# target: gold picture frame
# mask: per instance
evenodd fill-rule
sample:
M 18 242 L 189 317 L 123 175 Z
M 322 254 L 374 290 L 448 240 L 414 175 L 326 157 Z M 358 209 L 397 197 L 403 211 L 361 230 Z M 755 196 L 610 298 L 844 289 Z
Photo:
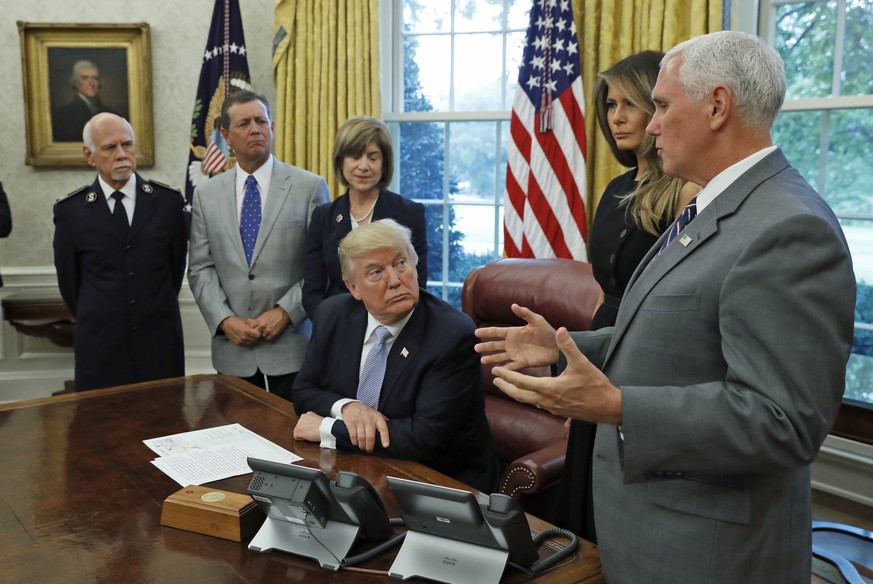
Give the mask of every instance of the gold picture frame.
M 25 163 L 34 166 L 87 166 L 82 150 L 81 129 L 94 111 L 112 111 L 129 120 L 135 132 L 138 167 L 153 166 L 155 157 L 154 148 L 151 70 L 150 30 L 147 23 L 121 24 L 33 23 L 18 21 L 21 44 L 27 152 Z M 77 84 L 89 76 L 92 80 L 90 88 Z

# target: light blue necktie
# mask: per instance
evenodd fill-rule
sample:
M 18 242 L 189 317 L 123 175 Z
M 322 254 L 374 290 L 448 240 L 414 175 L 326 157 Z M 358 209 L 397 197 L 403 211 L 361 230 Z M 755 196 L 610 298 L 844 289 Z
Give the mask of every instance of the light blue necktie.
M 240 233 L 247 263 L 250 267 L 261 220 L 261 201 L 257 186 L 257 182 L 253 175 L 249 175 L 245 182 L 245 189 L 240 220 Z
M 697 213 L 696 200 L 696 195 L 688 203 L 682 213 L 676 221 L 671 227 L 669 233 L 659 249 L 658 254 L 662 253 L 673 239 L 681 232 L 683 228 L 695 218 Z
M 387 359 L 387 351 L 386 342 L 392 336 L 388 329 L 380 325 L 374 331 L 377 341 L 370 351 L 366 358 L 361 372 L 356 399 L 374 410 L 378 409 L 380 393 L 385 374 Z

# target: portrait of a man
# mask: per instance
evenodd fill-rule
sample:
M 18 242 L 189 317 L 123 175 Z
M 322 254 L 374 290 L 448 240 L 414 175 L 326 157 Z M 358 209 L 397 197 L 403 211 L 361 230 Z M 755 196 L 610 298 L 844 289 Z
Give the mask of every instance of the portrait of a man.
M 124 49 L 91 49 L 51 48 L 49 54 L 52 140 L 56 142 L 82 142 L 82 130 L 89 119 L 98 113 L 109 112 L 125 117 L 129 116 L 126 55 Z

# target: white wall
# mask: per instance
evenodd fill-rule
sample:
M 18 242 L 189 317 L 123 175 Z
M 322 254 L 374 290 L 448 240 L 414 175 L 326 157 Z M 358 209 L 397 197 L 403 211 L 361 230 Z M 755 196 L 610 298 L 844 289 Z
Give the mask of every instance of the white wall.
M 25 2 L 2 2 L 3 17 L 0 21 L 0 99 L 5 108 L 0 120 L 0 181 L 8 195 L 13 216 L 13 231 L 9 238 L 0 240 L 0 267 L 5 283 L 0 296 L 21 292 L 57 294 L 52 255 L 52 205 L 57 198 L 94 180 L 93 170 L 37 168 L 24 165 L 26 150 L 20 40 L 16 21 L 39 23 L 125 23 L 148 22 L 151 30 L 155 165 L 141 170 L 142 175 L 182 188 L 187 161 L 191 114 L 215 0 L 143 0 L 124 2 L 101 0 L 29 0 Z M 49 341 L 20 335 L 5 321 L 0 326 L 0 401 L 47 395 L 61 388 L 63 380 L 72 378 L 73 364 L 71 350 L 55 347 Z M 274 0 L 240 0 L 253 86 L 274 102 L 275 92 L 272 79 L 272 36 Z M 186 287 L 180 298 L 185 329 L 187 373 L 209 371 L 208 333 Z

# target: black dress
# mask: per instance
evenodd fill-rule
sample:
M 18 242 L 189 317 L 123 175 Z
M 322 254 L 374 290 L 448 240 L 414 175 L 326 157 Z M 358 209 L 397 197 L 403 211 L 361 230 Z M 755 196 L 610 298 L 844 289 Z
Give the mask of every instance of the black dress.
M 620 197 L 636 189 L 637 168 L 614 179 L 608 184 L 598 205 L 591 229 L 588 250 L 594 276 L 604 293 L 604 300 L 593 317 L 590 328 L 594 330 L 615 324 L 620 302 L 630 278 L 643 257 L 658 238 L 638 227 L 628 213 L 626 204 L 620 204 Z M 597 424 L 579 420 L 572 420 L 559 500 L 556 524 L 596 544 L 591 481 L 591 458 Z

